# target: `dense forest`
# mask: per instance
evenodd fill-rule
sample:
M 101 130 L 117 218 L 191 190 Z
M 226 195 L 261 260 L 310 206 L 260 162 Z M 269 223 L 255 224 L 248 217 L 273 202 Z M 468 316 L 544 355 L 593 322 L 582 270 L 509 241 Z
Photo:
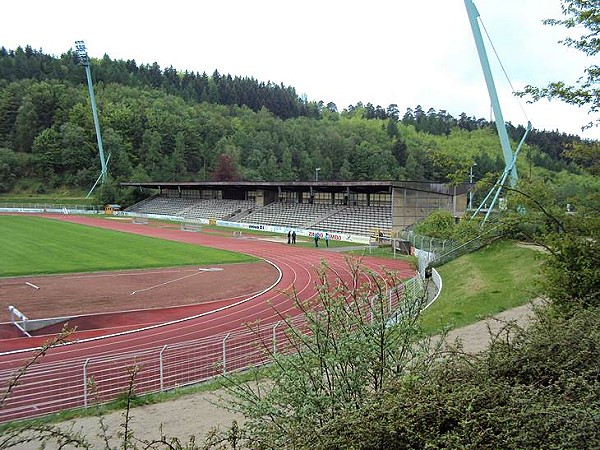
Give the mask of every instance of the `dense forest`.
M 315 168 L 320 167 L 320 178 L 326 180 L 396 180 L 467 181 L 471 166 L 478 181 L 503 170 L 504 164 L 494 124 L 462 113 L 457 119 L 443 110 L 418 106 L 401 113 L 395 103 L 384 107 L 360 103 L 339 110 L 336 104 L 300 98 L 293 87 L 229 75 L 181 72 L 171 67 L 162 70 L 157 64 L 139 65 L 133 60 L 112 60 L 107 56 L 90 62 L 111 183 L 116 187 L 120 181 L 263 180 L 282 181 L 314 179 Z M 0 192 L 41 192 L 61 188 L 89 190 L 100 173 L 96 140 L 84 70 L 71 50 L 57 58 L 27 47 L 14 50 L 0 49 Z M 520 173 L 569 179 L 571 184 L 583 188 L 579 178 L 598 173 L 598 142 L 583 141 L 579 137 L 559 132 L 533 130 L 519 162 Z M 525 130 L 508 123 L 510 138 L 518 142 Z

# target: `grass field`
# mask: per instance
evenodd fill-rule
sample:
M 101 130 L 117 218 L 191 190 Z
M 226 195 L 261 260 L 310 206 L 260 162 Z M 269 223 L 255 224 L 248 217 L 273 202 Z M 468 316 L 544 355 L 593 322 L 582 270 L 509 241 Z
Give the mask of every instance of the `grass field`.
M 0 276 L 10 276 L 145 268 L 247 262 L 257 261 L 256 257 L 193 245 L 89 227 L 36 217 L 24 216 L 0 216 Z
M 480 319 L 526 303 L 536 297 L 539 292 L 537 281 L 541 261 L 539 252 L 530 248 L 524 248 L 511 241 L 500 241 L 474 253 L 463 256 L 438 268 L 443 281 L 442 296 L 421 316 L 422 324 L 426 331 L 433 332 L 445 327 L 455 328 L 472 323 Z

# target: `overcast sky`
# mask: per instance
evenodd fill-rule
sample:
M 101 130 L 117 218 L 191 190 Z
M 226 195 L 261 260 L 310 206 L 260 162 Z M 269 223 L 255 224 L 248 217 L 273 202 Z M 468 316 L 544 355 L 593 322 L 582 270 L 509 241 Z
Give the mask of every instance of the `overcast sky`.
M 10 49 L 27 45 L 57 56 L 74 47 L 74 40 L 85 40 L 90 57 L 100 58 L 106 53 L 113 59 L 134 59 L 139 64 L 156 62 L 163 68 L 170 66 L 180 70 L 248 76 L 291 86 L 310 100 L 333 101 L 340 110 L 360 101 L 385 107 L 395 102 L 403 115 L 406 108 L 420 105 L 425 109 L 446 110 L 456 118 L 461 113 L 490 120 L 490 104 L 463 0 L 260 0 L 164 1 L 104 0 L 93 2 L 70 0 L 14 0 L 1 3 L 0 45 Z M 556 43 L 567 34 L 563 28 L 542 25 L 543 18 L 561 18 L 560 0 L 475 0 L 485 27 L 513 86 L 517 90 L 528 84 L 543 86 L 552 81 L 574 82 L 593 61 L 582 53 Z M 600 140 L 600 128 L 581 132 L 581 125 L 592 120 L 585 109 L 570 107 L 557 101 L 529 104 L 512 96 L 510 86 L 491 49 L 486 42 L 505 120 L 522 125 L 529 120 L 540 130 L 556 130 Z

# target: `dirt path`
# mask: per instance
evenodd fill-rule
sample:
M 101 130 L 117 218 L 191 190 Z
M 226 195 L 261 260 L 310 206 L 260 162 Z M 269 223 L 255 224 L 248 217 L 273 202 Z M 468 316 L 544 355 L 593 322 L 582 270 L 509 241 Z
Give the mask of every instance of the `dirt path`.
M 447 338 L 448 342 L 452 342 L 458 338 L 462 343 L 465 351 L 471 353 L 477 353 L 486 349 L 490 339 L 490 332 L 494 334 L 501 330 L 505 323 L 513 322 L 520 326 L 524 326 L 530 321 L 533 316 L 533 308 L 531 304 L 526 304 L 503 312 L 489 319 L 480 321 L 476 323 L 457 329 L 450 331 Z
M 242 416 L 230 413 L 214 405 L 217 398 L 215 393 L 199 393 L 152 405 L 138 407 L 131 410 L 131 427 L 138 438 L 146 440 L 158 439 L 162 433 L 167 436 L 175 436 L 186 442 L 192 435 L 198 437 L 198 442 L 202 442 L 207 432 L 214 427 L 227 428 L 233 420 L 242 421 Z M 526 325 L 533 315 L 532 306 L 528 304 L 508 310 L 489 319 L 450 332 L 448 336 L 449 342 L 460 338 L 466 351 L 476 353 L 485 349 L 489 341 L 489 331 L 496 332 L 502 327 L 503 322 L 514 321 L 520 325 Z M 62 429 L 82 432 L 95 448 L 104 448 L 104 441 L 98 436 L 100 432 L 99 419 L 93 416 L 59 424 Z M 103 420 L 110 434 L 114 435 L 110 440 L 111 448 L 118 448 L 121 442 L 116 435 L 121 431 L 120 425 L 123 421 L 123 412 L 118 411 L 106 415 Z M 39 443 L 33 442 L 13 448 L 28 450 L 39 448 Z M 46 449 L 53 449 L 58 447 L 47 444 Z

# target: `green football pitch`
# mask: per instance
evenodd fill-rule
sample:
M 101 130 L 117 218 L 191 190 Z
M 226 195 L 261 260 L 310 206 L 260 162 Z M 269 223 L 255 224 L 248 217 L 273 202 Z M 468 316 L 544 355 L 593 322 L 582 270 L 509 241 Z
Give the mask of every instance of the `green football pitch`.
M 18 216 L 0 215 L 0 277 L 13 276 L 129 269 L 250 262 L 257 261 L 254 257 L 227 251 L 107 230 L 32 216 Z

